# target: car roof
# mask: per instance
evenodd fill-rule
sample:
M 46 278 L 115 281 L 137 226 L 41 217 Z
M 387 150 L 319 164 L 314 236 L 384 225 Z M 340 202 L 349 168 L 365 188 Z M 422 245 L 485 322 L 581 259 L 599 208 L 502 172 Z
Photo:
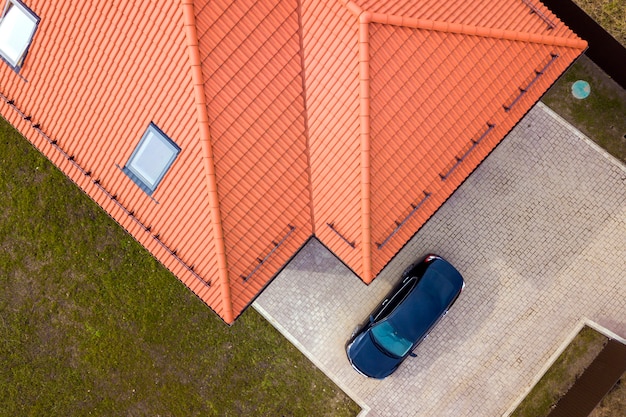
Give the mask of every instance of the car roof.
M 405 338 L 412 340 L 421 339 L 447 309 L 454 300 L 463 287 L 463 278 L 455 268 L 443 259 L 438 259 L 431 263 L 418 283 L 405 299 L 388 318 Z

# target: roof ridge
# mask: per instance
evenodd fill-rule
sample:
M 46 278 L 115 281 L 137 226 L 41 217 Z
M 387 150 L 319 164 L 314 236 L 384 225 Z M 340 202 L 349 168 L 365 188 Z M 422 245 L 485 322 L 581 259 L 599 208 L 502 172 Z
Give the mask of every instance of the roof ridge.
M 182 0 L 183 19 L 190 61 L 192 80 L 197 113 L 203 162 L 208 185 L 209 204 L 211 212 L 215 243 L 218 268 L 218 281 L 220 285 L 220 294 L 224 310 L 223 314 L 224 322 L 233 323 L 232 300 L 227 266 L 226 253 L 219 202 L 217 191 L 217 180 L 215 166 L 215 161 L 212 149 L 211 138 L 204 85 L 195 17 L 194 0 Z
M 360 21 L 366 23 L 378 23 L 399 26 L 457 34 L 463 34 L 471 36 L 478 36 L 506 40 L 545 44 L 545 45 L 566 47 L 578 49 L 587 49 L 587 42 L 579 38 L 574 39 L 557 36 L 543 35 L 504 29 L 499 29 L 487 27 L 415 18 L 389 14 L 375 13 L 362 10 L 359 14 Z
M 347 8 L 354 16 L 359 17 L 364 11 L 362 8 L 353 1 L 349 0 L 338 0 L 341 4 Z

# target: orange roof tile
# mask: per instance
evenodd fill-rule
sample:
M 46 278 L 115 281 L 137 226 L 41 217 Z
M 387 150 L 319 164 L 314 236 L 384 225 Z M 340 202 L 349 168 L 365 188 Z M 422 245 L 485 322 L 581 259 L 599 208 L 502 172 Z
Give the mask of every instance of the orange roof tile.
M 541 13 L 529 13 L 528 5 L 518 1 L 500 1 L 495 4 L 448 2 L 404 2 L 339 0 L 345 12 L 353 14 L 351 38 L 359 43 L 351 46 L 353 61 L 358 63 L 357 73 L 352 72 L 351 88 L 358 89 L 358 97 L 351 98 L 358 108 L 345 105 L 339 117 L 356 119 L 359 133 L 345 130 L 331 139 L 343 144 L 361 143 L 360 177 L 350 177 L 328 168 L 328 164 L 339 167 L 348 165 L 348 159 L 334 160 L 320 159 L 325 171 L 315 165 L 317 161 L 312 147 L 312 176 L 317 236 L 367 282 L 371 281 L 393 256 L 448 197 L 583 50 L 587 46 L 540 4 L 535 5 Z M 347 42 L 328 32 L 328 38 L 310 40 L 331 56 L 345 53 Z M 325 191 L 335 180 L 361 191 L 360 207 L 354 207 L 355 200 L 347 200 Z M 354 226 L 353 219 L 360 218 L 360 238 L 354 248 L 348 248 L 335 231 L 347 229 L 337 217 Z M 310 93 L 305 30 L 305 68 L 310 125 L 315 123 L 311 109 L 318 97 Z M 344 16 L 334 11 L 335 27 L 341 27 Z M 321 230 L 326 218 L 332 219 L 333 231 Z M 336 70 L 331 77 L 355 68 L 347 66 Z M 325 185 L 316 186 L 318 171 Z M 318 211 L 318 199 L 324 202 L 324 212 Z M 331 179 L 322 172 L 330 172 L 341 177 Z M 303 21 L 306 28 L 307 9 L 303 6 Z M 507 10 L 500 19 L 493 19 L 493 15 Z M 548 27 L 546 17 L 556 25 Z M 325 157 L 337 158 L 336 153 Z M 316 8 L 315 13 L 326 13 Z
M 532 0 L 463 1 L 303 0 L 185 0 L 170 2 L 118 1 L 74 4 L 27 0 L 27 6 L 41 19 L 19 73 L 7 65 L 0 65 L 0 113 L 215 311 L 230 324 L 313 233 L 366 282 L 370 281 L 510 130 L 587 45 L 540 3 Z M 138 188 L 122 169 L 151 121 L 182 149 L 152 197 Z

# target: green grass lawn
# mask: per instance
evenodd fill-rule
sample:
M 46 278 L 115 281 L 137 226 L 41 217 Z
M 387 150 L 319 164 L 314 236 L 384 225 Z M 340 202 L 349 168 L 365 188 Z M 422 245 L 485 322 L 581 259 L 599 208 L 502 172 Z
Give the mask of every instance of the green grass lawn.
M 252 309 L 246 312 L 229 328 L 207 307 L 10 126 L 0 118 L 0 362 L 0 415 L 5 416 L 195 416 L 354 416 L 360 409 L 270 325 Z
M 551 88 L 541 100 L 595 142 L 621 161 L 626 163 L 626 92 L 587 57 L 583 55 Z M 578 80 L 584 80 L 590 83 L 591 93 L 588 98 L 581 100 L 574 98 L 571 92 L 572 84 Z
M 575 0 L 573 1 L 617 40 L 623 45 L 626 45 L 626 0 Z

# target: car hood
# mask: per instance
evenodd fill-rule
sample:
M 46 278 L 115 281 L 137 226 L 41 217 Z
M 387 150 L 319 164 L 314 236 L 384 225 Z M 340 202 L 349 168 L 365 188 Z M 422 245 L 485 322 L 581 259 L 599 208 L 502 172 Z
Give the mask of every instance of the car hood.
M 384 378 L 392 373 L 397 367 L 401 361 L 401 359 L 388 356 L 379 350 L 372 340 L 368 330 L 356 337 L 352 343 L 348 345 L 347 350 L 348 357 L 352 365 L 360 372 L 369 377 L 380 379 Z

